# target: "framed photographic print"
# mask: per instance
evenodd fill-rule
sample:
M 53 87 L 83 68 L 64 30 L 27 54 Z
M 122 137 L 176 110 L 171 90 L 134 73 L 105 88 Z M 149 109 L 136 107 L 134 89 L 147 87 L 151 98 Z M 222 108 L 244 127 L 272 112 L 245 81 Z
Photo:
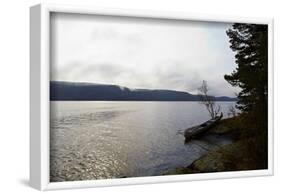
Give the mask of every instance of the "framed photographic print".
M 273 20 L 269 19 L 191 15 L 183 13 L 169 13 L 134 10 L 111 10 L 55 5 L 37 5 L 31 8 L 30 16 L 31 86 L 30 173 L 30 183 L 32 187 L 42 190 L 166 182 L 273 175 L 273 51 Z

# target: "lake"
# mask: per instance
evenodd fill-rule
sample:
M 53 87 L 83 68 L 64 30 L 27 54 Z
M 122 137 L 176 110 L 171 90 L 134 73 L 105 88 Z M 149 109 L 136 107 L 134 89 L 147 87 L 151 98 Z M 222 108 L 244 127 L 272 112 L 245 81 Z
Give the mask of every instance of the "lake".
M 70 101 L 51 101 L 50 129 L 50 178 L 51 182 L 62 181 L 87 180 L 128 177 L 151 176 L 160 175 L 176 167 L 187 166 L 210 149 L 232 142 L 231 140 L 220 137 L 210 135 L 206 138 L 198 140 L 194 140 L 189 143 L 185 144 L 183 132 L 186 128 L 199 124 L 209 119 L 208 113 L 203 105 L 196 102 L 127 102 Z M 235 102 L 217 102 L 221 107 L 226 118 L 230 106 Z

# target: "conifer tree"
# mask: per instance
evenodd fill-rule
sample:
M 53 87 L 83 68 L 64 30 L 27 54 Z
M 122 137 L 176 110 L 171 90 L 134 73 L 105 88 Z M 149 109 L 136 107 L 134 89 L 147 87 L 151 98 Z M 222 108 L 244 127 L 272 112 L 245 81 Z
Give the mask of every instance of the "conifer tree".
M 225 79 L 233 86 L 239 86 L 241 90 L 238 96 L 237 108 L 246 113 L 253 113 L 258 119 L 262 119 L 263 124 L 267 124 L 267 112 L 268 78 L 268 30 L 267 25 L 243 24 L 236 23 L 226 32 L 230 40 L 230 48 L 235 52 L 235 56 L 237 67 L 230 75 L 225 75 Z

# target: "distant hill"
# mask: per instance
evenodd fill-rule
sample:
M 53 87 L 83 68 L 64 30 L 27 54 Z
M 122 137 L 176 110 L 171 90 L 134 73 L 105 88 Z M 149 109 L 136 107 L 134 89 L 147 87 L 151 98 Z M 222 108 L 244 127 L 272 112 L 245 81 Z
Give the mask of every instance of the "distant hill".
M 53 101 L 199 101 L 198 95 L 193 95 L 189 93 L 185 92 L 169 90 L 160 90 L 138 89 L 131 89 L 126 87 L 122 87 L 117 85 L 109 85 L 89 83 L 72 82 L 52 81 L 50 83 L 50 100 Z M 220 97 L 215 97 L 215 101 L 236 101 L 236 98 L 232 98 L 224 96 Z

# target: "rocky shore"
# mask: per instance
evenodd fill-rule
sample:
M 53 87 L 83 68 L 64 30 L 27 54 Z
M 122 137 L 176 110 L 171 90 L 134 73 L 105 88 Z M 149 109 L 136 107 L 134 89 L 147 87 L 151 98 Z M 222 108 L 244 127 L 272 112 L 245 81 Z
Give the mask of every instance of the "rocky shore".
M 222 120 L 219 124 L 209 131 L 209 132 L 217 135 L 231 137 L 233 140 L 233 142 L 227 145 L 223 145 L 210 151 L 193 162 L 189 165 L 185 167 L 179 167 L 168 171 L 165 175 L 182 174 L 201 173 L 218 172 L 235 171 L 248 170 L 267 169 L 267 143 L 265 134 L 257 134 L 256 130 L 248 128 L 243 123 L 243 118 L 239 116 L 231 118 Z

